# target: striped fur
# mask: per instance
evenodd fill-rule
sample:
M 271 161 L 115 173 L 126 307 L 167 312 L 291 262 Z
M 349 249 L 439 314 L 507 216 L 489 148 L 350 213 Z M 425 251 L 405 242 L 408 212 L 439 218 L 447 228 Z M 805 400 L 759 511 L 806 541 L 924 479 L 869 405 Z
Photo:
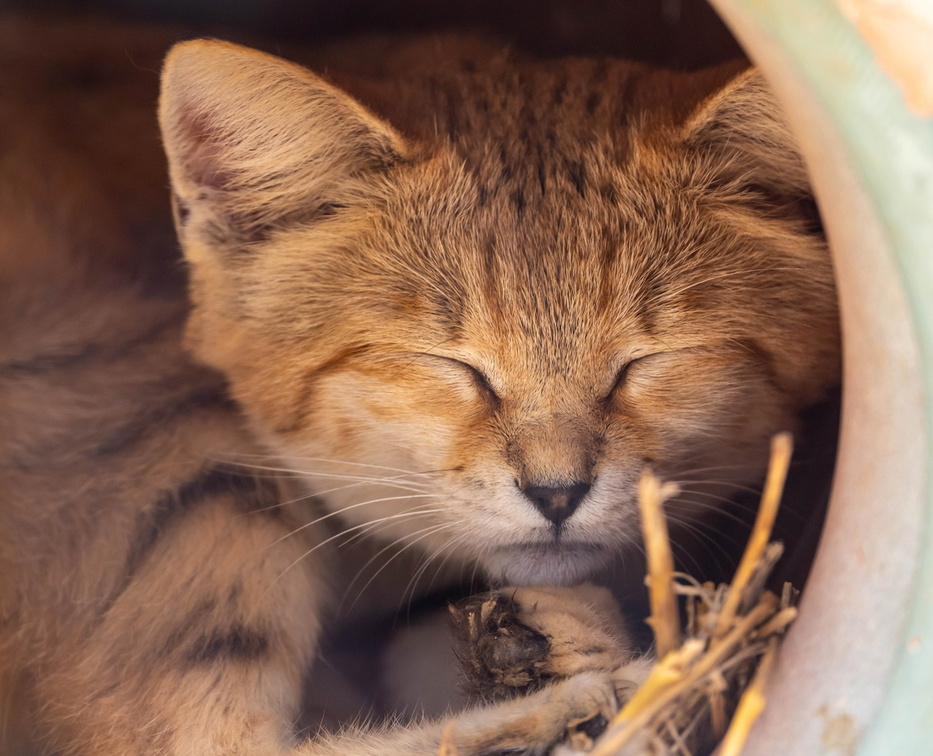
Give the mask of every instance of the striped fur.
M 831 269 L 811 215 L 804 169 L 758 75 L 733 67 L 687 77 L 614 61 L 571 60 L 537 64 L 494 46 L 451 38 L 392 47 L 375 66 L 356 47 L 330 52 L 346 69 L 325 80 L 296 65 L 222 42 L 188 42 L 170 53 L 164 73 L 160 115 L 179 236 L 190 268 L 190 303 L 172 284 L 168 205 L 150 108 L 156 84 L 150 59 L 172 34 L 46 28 L 0 19 L 5 97 L 0 115 L 0 352 L 0 684 L 8 752 L 17 736 L 48 752 L 79 756 L 436 754 L 444 740 L 462 756 L 505 749 L 544 754 L 573 720 L 615 708 L 612 668 L 628 659 L 624 631 L 600 629 L 614 658 L 585 671 L 524 697 L 435 722 L 345 732 L 299 743 L 293 731 L 307 674 L 342 579 L 326 546 L 337 521 L 348 538 L 372 532 L 424 557 L 426 570 L 475 571 L 514 583 L 574 583 L 633 543 L 632 483 L 647 462 L 669 476 L 685 469 L 730 465 L 704 489 L 716 493 L 758 479 L 767 437 L 838 381 L 838 349 Z M 537 512 L 530 491 L 585 485 L 579 507 L 558 523 Z M 332 516 L 311 527 L 319 503 Z M 267 459 L 260 471 L 239 463 Z

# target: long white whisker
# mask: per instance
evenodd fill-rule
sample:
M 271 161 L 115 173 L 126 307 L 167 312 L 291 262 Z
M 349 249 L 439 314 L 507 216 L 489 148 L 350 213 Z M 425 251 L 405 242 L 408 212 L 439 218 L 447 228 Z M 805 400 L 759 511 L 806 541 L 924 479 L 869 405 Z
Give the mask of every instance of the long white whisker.
M 464 533 L 444 544 L 442 550 L 428 555 L 423 564 L 414 574 L 402 594 L 400 601 L 400 606 L 406 603 L 406 594 L 408 597 L 407 602 L 409 610 L 415 598 L 418 582 L 432 564 L 443 554 L 443 559 L 436 566 L 432 580 L 427 586 L 425 590 L 430 591 L 437 576 L 441 574 L 444 567 L 453 555 L 456 548 L 467 539 L 468 535 Z
M 402 546 L 384 562 L 382 566 L 374 573 L 358 592 L 348 611 L 352 610 L 359 598 L 372 583 L 390 564 L 407 550 L 426 538 L 453 526 L 453 523 L 445 522 L 415 531 L 411 535 L 421 534 L 416 539 L 401 541 Z M 357 574 L 348 586 L 344 594 L 344 600 L 350 593 L 357 580 L 374 561 L 387 551 L 398 546 L 401 539 L 397 539 L 383 548 L 372 557 L 358 570 Z M 342 610 L 343 599 L 338 608 L 338 612 Z
M 338 547 L 342 548 L 359 539 L 375 535 L 387 529 L 398 519 L 412 518 L 440 513 L 444 511 L 442 508 L 416 508 L 404 512 L 384 517 L 346 529 L 345 533 L 354 530 L 358 531 L 341 543 Z
M 701 545 L 716 563 L 717 567 L 721 568 L 723 564 L 712 548 L 714 546 L 725 560 L 726 565 L 734 563 L 734 558 L 722 545 L 719 540 L 710 536 L 696 523 L 678 519 L 672 520 L 680 527 L 693 534 L 697 541 L 697 545 Z M 692 574 L 696 577 L 702 577 L 703 570 L 694 555 L 681 546 L 679 550 L 685 562 L 688 557 L 695 570 Z M 723 536 L 719 531 L 712 530 L 716 535 Z M 679 544 L 673 543 L 676 549 Z M 736 543 L 730 536 L 729 540 Z
M 738 501 L 707 492 L 689 489 L 681 489 L 681 492 L 692 497 L 696 496 L 719 501 L 721 505 L 680 498 L 671 500 L 675 505 L 680 504 L 682 509 L 688 506 L 694 506 L 722 514 L 736 520 L 749 528 L 750 524 L 727 510 L 732 509 L 745 512 L 751 515 L 758 512 L 758 506 L 752 503 Z M 800 523 L 806 522 L 806 517 L 789 507 L 782 510 L 782 516 L 789 517 Z
M 316 544 L 307 550 L 280 572 L 269 587 L 271 588 L 276 582 L 296 565 L 305 559 L 319 549 L 335 540 L 345 536 L 350 532 L 362 528 L 367 528 L 372 524 L 368 522 L 341 530 L 333 535 Z M 285 538 L 306 526 L 295 530 L 276 540 L 271 546 L 282 541 Z M 416 517 L 422 513 L 416 511 L 409 514 Z
M 269 511 L 302 501 L 319 497 L 332 493 L 347 490 L 354 487 L 368 484 L 368 481 L 339 486 L 328 489 L 311 491 L 306 494 L 278 502 L 269 506 L 251 510 L 241 516 L 249 516 L 261 512 Z M 404 491 L 409 491 L 410 495 L 399 498 L 408 498 L 428 496 L 429 494 L 422 493 L 424 489 L 418 488 L 410 488 L 400 485 L 394 485 L 390 483 L 385 487 L 393 488 Z
M 401 468 L 344 460 L 328 459 L 330 458 L 294 456 L 290 456 L 278 458 L 283 461 L 296 460 L 329 464 L 385 470 L 391 472 L 397 472 L 409 476 L 414 476 L 431 475 L 449 471 L 452 468 L 447 468 L 417 472 Z M 229 456 L 234 459 L 238 456 L 244 458 L 269 459 L 269 455 L 259 455 L 242 454 Z M 234 464 L 242 464 L 247 467 L 246 463 L 240 463 L 234 462 Z M 284 468 L 284 471 L 289 471 L 291 468 Z
M 698 485 L 705 485 L 726 486 L 734 490 L 757 495 L 761 495 L 762 487 L 755 487 L 739 483 L 735 483 L 730 481 L 722 481 L 714 479 L 677 479 L 677 485 L 683 488 L 687 486 Z
M 428 484 L 417 481 L 404 480 L 417 475 L 424 475 L 428 473 L 409 473 L 401 475 L 385 477 L 352 475 L 311 470 L 294 469 L 267 465 L 240 465 L 248 469 L 282 473 L 286 473 L 297 478 L 306 477 L 310 478 L 315 477 L 339 480 L 350 480 L 356 483 L 365 483 L 370 482 L 388 484 L 395 482 L 402 484 L 419 487 Z
M 341 515 L 350 510 L 365 506 L 388 501 L 407 500 L 418 498 L 432 498 L 436 496 L 435 494 L 412 494 L 403 496 L 385 497 L 358 502 L 327 513 L 296 528 L 276 540 L 266 548 L 271 548 L 287 538 L 292 536 L 301 531 L 318 524 L 323 521 Z
M 382 556 L 385 552 L 397 547 L 400 543 L 405 544 L 405 539 L 397 538 L 384 546 L 374 554 L 357 570 L 356 574 L 347 587 L 345 592 L 345 596 L 350 592 L 356 583 L 370 565 Z M 408 535 L 408 537 L 421 534 L 425 534 L 430 535 L 430 531 L 441 529 L 448 527 L 451 523 L 435 523 L 415 531 Z
M 747 530 L 751 528 L 751 523 L 720 505 L 707 502 L 687 500 L 678 498 L 675 500 L 670 500 L 666 506 L 671 506 L 668 512 L 669 516 L 678 516 L 683 520 L 689 513 L 690 509 L 695 509 L 714 513 L 738 524 Z M 750 508 L 748 511 L 751 513 L 755 510 Z

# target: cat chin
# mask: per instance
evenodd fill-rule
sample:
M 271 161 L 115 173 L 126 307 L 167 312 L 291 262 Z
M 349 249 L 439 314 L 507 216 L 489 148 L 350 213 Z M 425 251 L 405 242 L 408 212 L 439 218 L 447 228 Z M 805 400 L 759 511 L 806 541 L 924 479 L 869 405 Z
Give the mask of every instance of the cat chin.
M 520 545 L 502 548 L 485 555 L 482 565 L 491 581 L 519 587 L 541 585 L 567 586 L 585 582 L 606 565 L 610 556 L 606 549 L 588 544 L 576 546 L 540 545 Z

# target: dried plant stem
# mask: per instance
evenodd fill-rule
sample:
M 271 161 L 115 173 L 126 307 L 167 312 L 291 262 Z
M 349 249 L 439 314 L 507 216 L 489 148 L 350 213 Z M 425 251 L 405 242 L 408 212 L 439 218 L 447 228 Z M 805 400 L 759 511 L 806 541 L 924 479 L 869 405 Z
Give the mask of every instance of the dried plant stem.
M 681 642 L 680 621 L 673 585 L 674 564 L 665 516 L 662 507 L 665 500 L 678 492 L 677 487 L 669 484 L 662 486 L 658 478 L 646 470 L 641 477 L 638 494 L 647 561 L 647 572 L 646 583 L 649 589 L 651 617 L 647 620 L 654 633 L 656 654 L 660 660 L 679 647 Z
M 766 703 L 763 691 L 771 670 L 777 651 L 778 638 L 772 637 L 769 641 L 768 648 L 760 663 L 753 680 L 743 694 L 736 709 L 732 722 L 717 752 L 717 756 L 739 756 L 746 742 L 751 729 L 764 709 Z
M 778 598 L 773 593 L 765 593 L 756 607 L 738 620 L 724 637 L 714 642 L 709 649 L 685 674 L 678 676 L 667 662 L 677 659 L 678 652 L 674 652 L 658 663 L 642 688 L 646 688 L 659 669 L 663 669 L 667 684 L 660 682 L 651 692 L 651 701 L 645 700 L 648 696 L 641 696 L 641 689 L 615 717 L 609 729 L 592 752 L 590 756 L 611 756 L 629 742 L 667 706 L 693 688 L 697 683 L 715 670 L 756 627 L 773 615 L 778 605 Z
M 759 637 L 766 638 L 784 631 L 796 619 L 798 612 L 797 607 L 788 607 L 781 610 L 758 630 Z
M 789 433 L 780 433 L 773 438 L 771 444 L 771 453 L 765 487 L 754 526 L 747 545 L 735 574 L 721 611 L 720 610 L 712 637 L 718 637 L 727 632 L 732 625 L 736 613 L 744 597 L 745 589 L 769 542 L 780 501 L 793 449 L 793 442 Z

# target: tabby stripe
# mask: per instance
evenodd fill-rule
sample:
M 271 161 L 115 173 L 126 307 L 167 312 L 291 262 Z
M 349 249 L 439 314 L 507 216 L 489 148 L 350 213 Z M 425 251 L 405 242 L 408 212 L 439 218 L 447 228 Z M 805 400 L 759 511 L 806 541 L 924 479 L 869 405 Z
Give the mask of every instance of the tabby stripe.
M 249 661 L 262 657 L 269 649 L 269 639 L 267 635 L 238 623 L 231 627 L 198 637 L 187 650 L 184 658 L 187 663 L 193 665 L 206 665 L 221 659 L 228 660 Z
M 261 513 L 276 518 L 280 517 L 280 492 L 274 481 L 215 466 L 201 468 L 196 476 L 176 490 L 164 494 L 150 507 L 139 513 L 134 535 L 127 555 L 122 582 L 104 603 L 102 615 L 115 603 L 128 587 L 161 537 L 171 525 L 203 503 L 222 495 L 230 495 L 233 499 L 235 508 L 246 513 Z
M 159 322 L 149 329 L 131 339 L 117 345 L 93 343 L 85 345 L 74 351 L 68 351 L 55 354 L 42 354 L 28 360 L 15 360 L 4 364 L 1 369 L 5 372 L 30 376 L 70 368 L 86 361 L 97 360 L 112 361 L 122 359 L 137 348 L 157 342 L 168 329 L 178 327 L 181 321 L 181 316 L 175 316 L 167 320 Z
M 106 456 L 127 450 L 161 427 L 189 413 L 193 410 L 211 408 L 226 408 L 232 411 L 236 408 L 235 402 L 230 398 L 225 386 L 215 384 L 199 388 L 182 397 L 173 399 L 138 415 L 89 452 L 93 456 Z
M 127 558 L 125 573 L 129 578 L 138 570 L 160 537 L 174 520 L 192 511 L 199 505 L 218 496 L 232 495 L 236 509 L 247 513 L 262 511 L 276 517 L 281 514 L 277 507 L 279 491 L 274 481 L 263 479 L 238 471 L 211 466 L 202 469 L 197 476 L 176 490 L 163 495 L 149 510 L 140 514 L 140 521 Z

